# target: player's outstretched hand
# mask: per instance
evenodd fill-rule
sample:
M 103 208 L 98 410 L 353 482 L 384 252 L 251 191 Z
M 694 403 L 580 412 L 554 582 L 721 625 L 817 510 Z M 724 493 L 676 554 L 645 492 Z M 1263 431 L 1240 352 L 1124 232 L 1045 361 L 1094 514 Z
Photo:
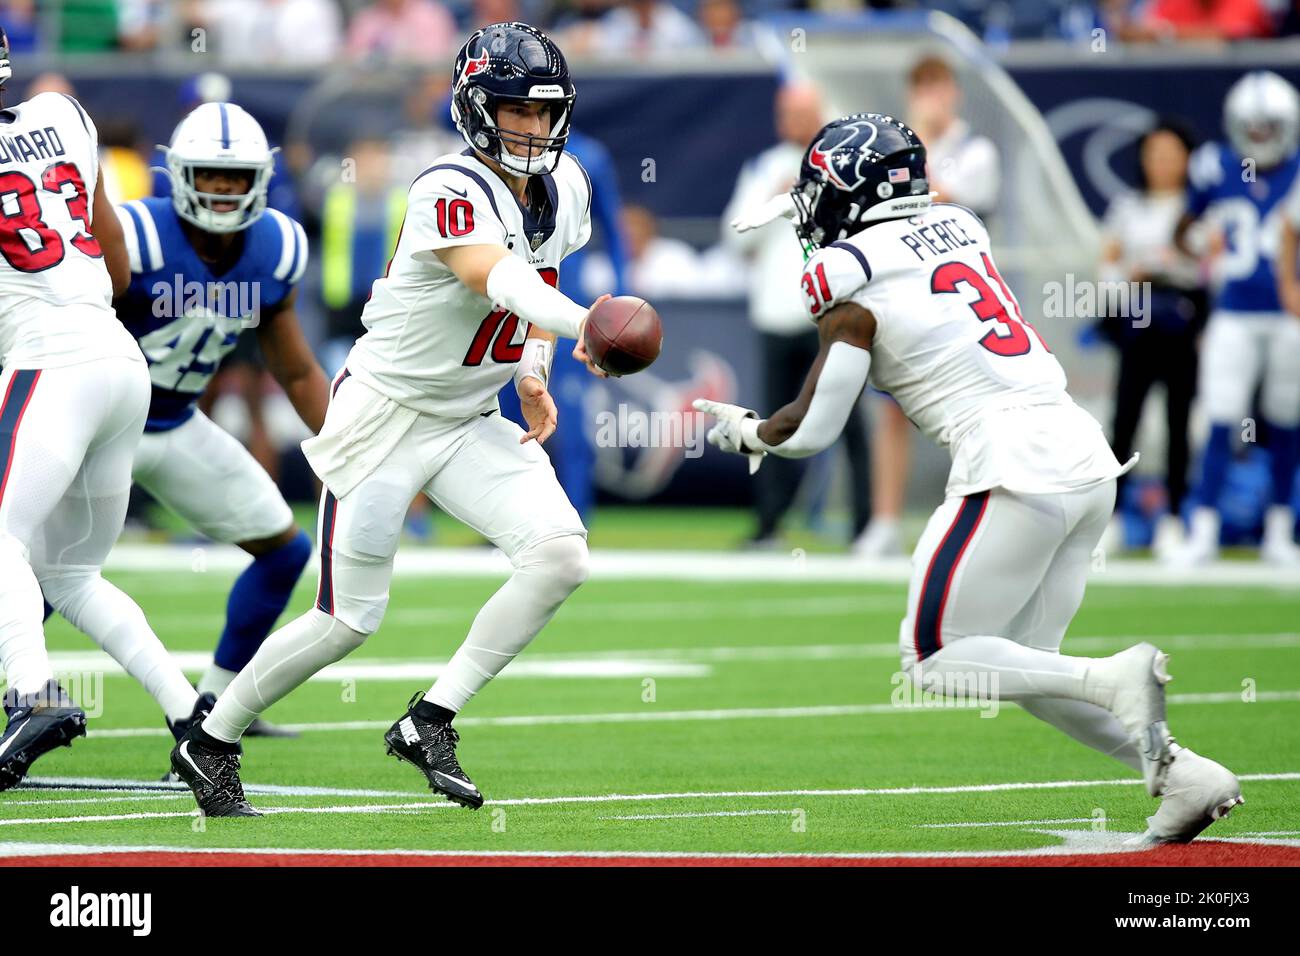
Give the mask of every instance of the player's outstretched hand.
M 752 451 L 744 445 L 741 433 L 740 422 L 746 418 L 759 418 L 754 410 L 731 404 L 704 399 L 696 399 L 692 404 L 697 410 L 717 417 L 717 423 L 709 431 L 706 436 L 707 441 L 722 450 L 727 452 L 746 455 L 749 459 L 749 474 L 754 474 L 760 466 L 766 452 L 760 451 Z
M 584 319 L 582 327 L 579 331 L 577 342 L 572 353 L 573 358 L 585 364 L 590 373 L 600 378 L 608 378 L 609 374 L 595 364 L 586 350 L 584 338 L 586 319 Z M 588 318 L 597 305 L 612 298 L 612 294 L 608 293 L 600 296 L 593 304 L 588 314 Z
M 520 438 L 520 445 L 534 439 L 540 444 L 544 443 L 556 430 L 558 423 L 557 408 L 553 399 L 543 384 L 536 378 L 528 377 L 523 379 L 519 387 L 519 394 L 522 412 L 530 430 Z
M 783 192 L 762 203 L 747 209 L 731 221 L 730 225 L 736 232 L 744 232 L 759 228 L 777 219 L 794 220 L 796 213 L 794 201 L 789 192 Z

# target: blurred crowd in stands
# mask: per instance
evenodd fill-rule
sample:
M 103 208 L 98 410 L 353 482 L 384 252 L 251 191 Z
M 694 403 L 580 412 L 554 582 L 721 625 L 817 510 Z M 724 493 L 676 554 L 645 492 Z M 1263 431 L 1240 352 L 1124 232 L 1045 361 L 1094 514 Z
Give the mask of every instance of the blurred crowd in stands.
M 0 0 L 0 15 L 15 50 L 73 53 L 186 50 L 201 36 L 224 66 L 246 65 L 309 66 L 342 57 L 432 64 L 449 56 L 466 33 L 482 23 L 520 18 L 552 30 L 570 54 L 606 56 L 653 55 L 694 49 L 753 48 L 759 41 L 756 21 L 780 13 L 847 14 L 867 9 L 941 10 L 958 18 L 994 47 L 1013 39 L 1043 38 L 1088 41 L 1104 28 L 1107 38 L 1129 43 L 1218 42 L 1287 36 L 1300 32 L 1300 2 L 1293 0 L 885 0 L 371 0 Z

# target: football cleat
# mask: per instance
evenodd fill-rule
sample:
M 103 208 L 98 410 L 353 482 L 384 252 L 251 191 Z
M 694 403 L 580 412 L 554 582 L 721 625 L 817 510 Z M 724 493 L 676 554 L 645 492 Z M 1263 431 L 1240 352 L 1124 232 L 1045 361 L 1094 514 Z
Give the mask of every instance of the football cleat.
M 416 707 L 424 699 L 421 691 L 413 697 L 408 706 L 408 712 L 387 731 L 384 737 L 388 753 L 417 766 L 425 775 L 432 790 L 445 796 L 451 801 L 471 809 L 479 809 L 484 803 L 483 796 L 458 763 L 455 750 L 459 740 L 458 732 L 448 723 L 428 720 L 416 714 Z
M 50 680 L 39 692 L 21 696 L 12 690 L 4 695 L 4 707 L 8 720 L 6 729 L 0 740 L 0 792 L 18 784 L 36 759 L 58 746 L 70 746 L 73 739 L 86 734 L 86 716 L 55 680 Z
M 1134 740 L 1141 757 L 1148 794 L 1156 797 L 1162 793 L 1167 772 L 1173 760 L 1172 746 L 1174 741 L 1168 730 L 1166 712 L 1165 685 L 1170 679 L 1167 669 L 1168 656 L 1150 643 L 1144 642 L 1098 662 L 1091 667 L 1087 682 L 1102 694 L 1095 701 L 1110 710 Z
M 1129 845 L 1153 845 L 1189 842 L 1214 822 L 1225 817 L 1236 806 L 1245 803 L 1237 778 L 1223 766 L 1186 748 L 1174 745 L 1174 755 L 1168 774 L 1160 805 L 1155 814 L 1147 819 L 1148 829 L 1144 834 L 1129 841 Z
M 240 752 L 238 746 L 229 751 L 204 744 L 195 737 L 202 724 L 196 724 L 176 745 L 171 753 L 172 768 L 179 778 L 190 787 L 203 814 L 215 817 L 254 817 L 262 815 L 246 799 L 239 776 Z
M 167 726 L 172 733 L 176 742 L 180 741 L 189 731 L 195 725 L 205 718 L 215 704 L 217 696 L 213 693 L 210 692 L 198 695 L 190 716 L 174 721 L 167 719 Z M 169 770 L 160 778 L 160 782 L 177 783 L 182 782 L 178 774 L 173 770 Z

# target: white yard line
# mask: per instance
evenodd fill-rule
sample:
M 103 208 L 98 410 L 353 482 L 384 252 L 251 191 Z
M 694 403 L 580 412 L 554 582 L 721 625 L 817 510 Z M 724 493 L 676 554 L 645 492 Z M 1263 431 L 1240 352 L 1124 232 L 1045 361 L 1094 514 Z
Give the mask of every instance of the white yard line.
M 458 718 L 457 726 L 463 728 L 486 727 L 509 727 L 661 722 L 850 717 L 964 711 L 988 709 L 977 701 L 959 704 L 936 700 L 924 705 L 867 704 L 764 708 L 746 708 L 658 711 L 649 706 L 642 711 L 583 714 L 533 715 Z M 286 729 L 301 732 L 339 732 L 385 730 L 393 723 L 385 720 L 357 720 L 351 721 L 283 724 Z M 1169 703 L 1181 705 L 1201 705 L 1244 704 L 1241 691 L 1177 694 L 1169 694 Z M 92 729 L 87 732 L 89 737 L 99 739 L 171 736 L 169 730 L 157 727 Z M 1259 691 L 1254 694 L 1254 703 L 1275 703 L 1300 701 L 1300 690 Z
M 512 798 L 486 801 L 486 806 L 530 806 L 654 802 L 670 800 L 757 799 L 784 797 L 860 797 L 938 795 L 1019 791 L 1077 789 L 1107 786 L 1138 786 L 1143 781 L 1134 779 L 1089 780 L 1067 780 L 928 787 L 772 790 L 768 791 L 709 791 Z M 452 804 L 441 801 L 420 801 L 394 804 L 371 804 L 317 807 L 265 807 L 264 812 L 288 814 L 297 813 L 368 813 L 450 808 Z M 77 816 L 0 819 L 0 826 L 59 824 L 169 818 L 194 816 L 198 810 L 183 812 L 143 812 L 119 814 L 94 814 Z M 1300 772 L 1239 775 L 1241 781 L 1300 781 Z M 413 794 L 402 793 L 409 799 Z
M 911 578 L 910 560 L 873 561 L 842 555 L 783 553 L 623 551 L 594 548 L 591 556 L 592 580 L 785 581 L 904 583 Z M 1171 569 L 1152 561 L 1114 559 L 1090 575 L 1090 583 L 1101 586 L 1195 586 L 1300 588 L 1300 571 L 1253 562 L 1218 562 L 1201 568 Z M 166 572 L 202 566 L 210 571 L 236 572 L 248 565 L 247 555 L 233 546 L 136 544 L 118 545 L 108 558 L 109 571 L 140 572 Z M 407 548 L 398 551 L 394 572 L 400 577 L 452 576 L 501 578 L 511 573 L 511 565 L 501 552 L 485 548 Z
M 786 810 L 782 809 L 758 810 L 740 810 L 662 814 L 640 814 L 607 816 L 597 818 L 603 820 L 622 820 L 637 821 L 675 819 L 766 816 L 791 816 L 799 811 L 799 807 Z
M 1024 827 L 1054 824 L 1079 823 L 1091 823 L 1095 821 L 1093 817 L 1085 818 L 1069 818 L 1011 821 L 975 822 L 935 823 L 914 825 L 914 828 L 927 829 L 987 828 L 992 827 Z

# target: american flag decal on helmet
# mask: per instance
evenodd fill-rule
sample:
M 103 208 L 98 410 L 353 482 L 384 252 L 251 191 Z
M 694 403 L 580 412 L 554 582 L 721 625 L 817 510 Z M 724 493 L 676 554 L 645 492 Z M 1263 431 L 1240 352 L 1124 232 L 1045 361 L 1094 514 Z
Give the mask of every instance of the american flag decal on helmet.
M 904 183 L 910 181 L 910 171 L 906 168 L 897 168 L 888 170 L 888 179 L 890 183 Z

